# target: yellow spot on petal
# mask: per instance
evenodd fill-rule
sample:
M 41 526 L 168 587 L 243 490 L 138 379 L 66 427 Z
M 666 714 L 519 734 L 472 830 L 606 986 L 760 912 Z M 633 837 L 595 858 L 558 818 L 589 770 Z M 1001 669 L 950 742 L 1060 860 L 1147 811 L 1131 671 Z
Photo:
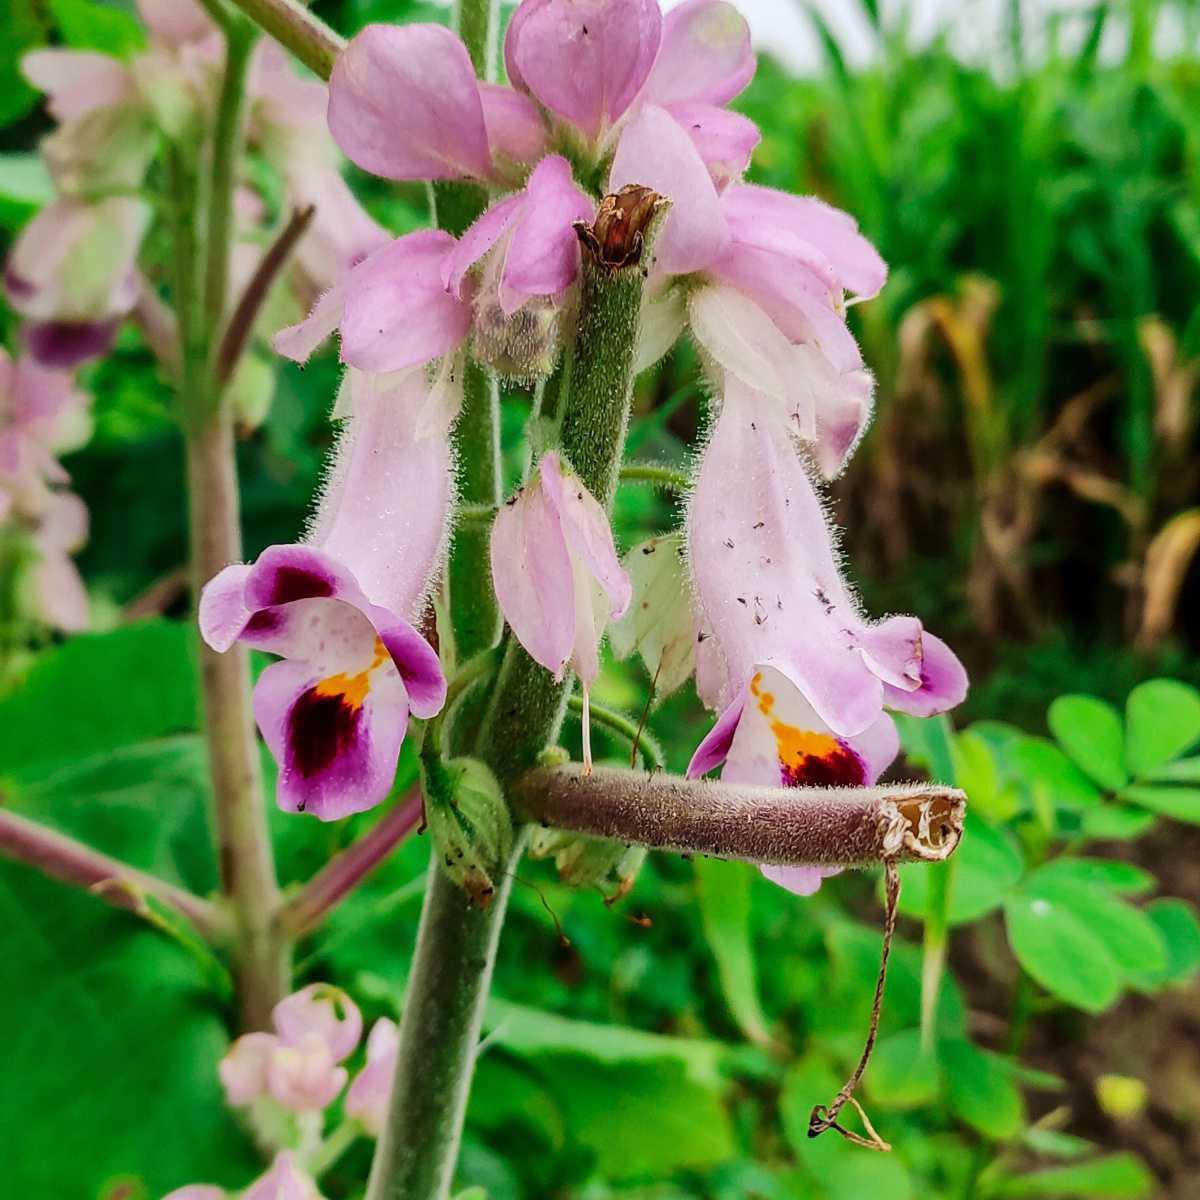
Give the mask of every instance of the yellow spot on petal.
M 318 698 L 341 697 L 348 706 L 356 710 L 361 708 L 370 689 L 370 675 L 388 659 L 388 653 L 378 636 L 375 640 L 373 661 L 366 669 L 353 675 L 342 673 L 329 677 L 319 682 L 313 690 Z

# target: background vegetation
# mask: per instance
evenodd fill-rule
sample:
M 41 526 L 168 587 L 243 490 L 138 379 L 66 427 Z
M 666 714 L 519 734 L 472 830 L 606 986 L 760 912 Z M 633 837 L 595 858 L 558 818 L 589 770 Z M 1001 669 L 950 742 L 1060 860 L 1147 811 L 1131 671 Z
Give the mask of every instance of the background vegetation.
M 990 1197 L 1193 1197 L 1200 1174 L 1200 881 L 1200 759 L 1187 757 L 1200 737 L 1200 570 L 1200 479 L 1195 392 L 1200 357 L 1200 71 L 1191 6 L 1171 6 L 1190 38 L 1151 50 L 1161 4 L 1093 5 L 1064 26 L 1012 29 L 989 63 L 964 66 L 939 42 L 917 49 L 862 0 L 879 42 L 875 65 L 853 72 L 822 25 L 825 66 L 818 79 L 794 80 L 768 60 L 740 104 L 765 131 L 755 168 L 760 182 L 817 194 L 854 212 L 893 268 L 885 293 L 857 313 L 857 327 L 879 380 L 877 422 L 834 496 L 853 573 L 873 611 L 916 611 L 965 656 L 976 684 L 959 723 L 906 721 L 904 769 L 959 782 L 973 799 L 967 840 L 953 864 L 905 870 L 902 924 L 865 1103 L 895 1152 L 886 1157 L 806 1134 L 810 1106 L 832 1095 L 862 1044 L 879 949 L 878 879 L 847 876 L 798 901 L 739 865 L 652 859 L 623 908 L 562 887 L 544 863 L 524 865 L 501 954 L 460 1175 L 495 1200 Z M 5 802 L 202 892 L 214 885 L 185 595 L 182 455 L 169 392 L 135 333 L 83 379 L 95 395 L 96 437 L 66 463 L 94 521 L 82 562 L 98 633 L 34 647 L 10 664 L 0 707 L 0 778 Z M 17 867 L 0 866 L 6 1094 L 0 1161 L 13 1196 L 155 1197 L 186 1180 L 245 1181 L 253 1152 L 221 1104 L 215 1066 L 228 1037 L 220 974 L 201 952 Z M 295 535 L 319 474 L 338 369 L 329 358 L 280 371 L 269 415 L 240 445 L 248 554 Z M 68 0 L 10 9 L 0 54 L 0 224 L 7 239 L 49 194 L 32 152 L 47 123 L 13 65 L 22 49 L 49 41 L 114 50 L 138 34 L 125 9 Z M 428 847 L 408 843 L 304 950 L 304 977 L 341 982 L 372 1016 L 388 1012 L 413 944 Z M 683 350 L 640 382 L 633 442 L 641 456 L 683 465 L 703 411 L 693 363 Z M 273 815 L 284 883 L 309 876 L 357 828 Z M 346 34 L 374 19 L 441 19 L 443 9 L 396 0 L 342 0 L 316 9 Z M 694 695 L 656 709 L 649 721 L 678 770 L 704 730 Z M 625 487 L 617 504 L 624 544 L 676 520 L 671 503 L 646 487 Z M 424 194 L 355 178 L 377 213 L 399 232 L 424 221 Z M 648 687 L 639 667 L 609 665 L 600 698 L 636 712 Z M 355 1196 L 369 1157 L 360 1142 L 324 1183 L 331 1198 Z M 1118 58 L 1098 54 L 1107 24 L 1120 20 L 1129 32 Z M 528 403 L 513 394 L 504 411 L 514 455 Z M 416 776 L 406 756 L 397 788 Z

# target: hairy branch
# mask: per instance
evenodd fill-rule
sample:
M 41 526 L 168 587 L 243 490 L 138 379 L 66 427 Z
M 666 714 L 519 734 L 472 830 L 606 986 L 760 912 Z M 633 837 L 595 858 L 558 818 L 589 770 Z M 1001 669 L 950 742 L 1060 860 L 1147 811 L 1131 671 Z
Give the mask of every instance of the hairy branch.
M 519 778 L 513 789 L 513 801 L 527 819 L 571 831 L 656 848 L 778 866 L 802 865 L 864 867 L 887 861 L 942 861 L 952 854 L 961 840 L 966 803 L 962 791 L 934 784 L 821 789 L 752 787 L 610 768 L 595 768 L 590 775 L 574 765 L 534 770 Z
M 281 923 L 288 933 L 298 937 L 313 931 L 328 913 L 372 872 L 421 821 L 423 802 L 419 787 L 398 802 L 364 835 L 336 856 L 304 885 L 284 906 L 280 915 Z
M 310 225 L 315 213 L 314 205 L 293 211 L 286 225 L 264 253 L 254 273 L 246 285 L 228 322 L 218 348 L 215 363 L 215 374 L 218 386 L 224 385 L 232 376 L 251 333 L 263 303 L 298 242 Z
M 28 865 L 61 882 L 86 889 L 113 905 L 141 915 L 144 909 L 143 894 L 151 896 L 185 917 L 207 941 L 214 943 L 228 941 L 232 935 L 232 923 L 222 910 L 209 901 L 108 856 L 72 838 L 11 812 L 0 809 L 0 855 Z
M 335 61 L 346 45 L 345 39 L 309 11 L 297 0 L 234 0 L 235 4 L 268 34 L 323 80 L 328 80 Z

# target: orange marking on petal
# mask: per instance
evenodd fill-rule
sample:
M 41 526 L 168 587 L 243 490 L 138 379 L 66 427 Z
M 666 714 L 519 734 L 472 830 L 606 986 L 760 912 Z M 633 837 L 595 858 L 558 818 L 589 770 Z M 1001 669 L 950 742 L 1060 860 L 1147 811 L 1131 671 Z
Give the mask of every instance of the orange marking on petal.
M 370 689 L 370 675 L 388 659 L 388 653 L 378 636 L 375 640 L 373 661 L 366 669 L 353 675 L 342 673 L 329 677 L 319 682 L 313 690 L 316 697 L 322 698 L 339 697 L 351 708 L 355 710 L 361 708 Z

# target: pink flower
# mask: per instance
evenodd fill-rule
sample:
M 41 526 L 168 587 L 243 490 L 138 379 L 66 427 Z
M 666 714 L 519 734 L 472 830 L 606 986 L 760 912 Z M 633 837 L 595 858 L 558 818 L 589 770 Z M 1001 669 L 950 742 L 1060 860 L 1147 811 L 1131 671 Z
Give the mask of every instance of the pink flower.
M 719 193 L 708 167 L 695 145 L 664 109 L 647 105 L 623 132 L 610 175 L 610 189 L 637 180 L 676 200 L 657 247 L 658 270 L 667 275 L 696 275 L 684 305 L 674 304 L 660 282 L 655 301 L 664 314 L 680 323 L 686 318 L 719 377 L 734 374 L 745 384 L 778 399 L 828 477 L 840 471 L 870 418 L 873 383 L 845 320 L 846 295 L 865 300 L 878 292 L 886 276 L 885 265 L 849 216 L 816 200 L 732 182 Z M 668 324 L 654 351 L 674 333 Z
M 545 139 L 537 134 L 542 125 L 534 104 L 509 90 L 478 83 L 466 47 L 443 26 L 414 24 L 403 26 L 369 25 L 355 37 L 337 61 L 329 85 L 329 129 L 347 157 L 367 171 L 392 179 L 494 179 L 493 156 L 531 160 L 539 155 Z
M 268 1171 L 252 1184 L 242 1195 L 241 1200 L 321 1200 L 316 1184 L 310 1176 L 301 1169 L 290 1152 L 285 1151 L 278 1154 Z
M 381 1017 L 373 1026 L 368 1038 L 366 1064 L 352 1082 L 346 1097 L 345 1108 L 347 1115 L 358 1120 L 372 1136 L 379 1136 L 386 1118 L 399 1047 L 398 1029 L 394 1021 Z
M 108 351 L 121 319 L 132 309 L 142 285 L 135 264 L 152 212 L 144 201 L 116 196 L 91 204 L 61 198 L 40 211 L 21 232 L 7 262 L 4 280 L 9 304 L 27 320 L 24 332 L 30 354 L 48 366 L 69 368 Z
M 280 766 L 278 802 L 287 811 L 309 811 L 327 821 L 379 804 L 390 790 L 410 713 L 427 718 L 441 710 L 446 685 L 436 653 L 410 623 L 424 608 L 429 584 L 443 557 L 451 486 L 449 448 L 444 431 L 416 440 L 413 434 L 431 397 L 422 373 L 409 373 L 388 393 L 360 391 L 338 447 L 335 463 L 307 544 L 270 547 L 252 565 L 229 566 L 205 587 L 200 606 L 200 629 L 210 645 L 222 651 L 237 641 L 282 657 L 261 675 L 255 689 L 255 714 L 264 738 Z
M 893 617 L 874 624 L 865 619 L 843 581 L 824 512 L 793 443 L 793 434 L 773 399 L 729 377 L 722 411 L 703 459 L 688 513 L 689 562 L 707 644 L 720 653 L 715 682 L 710 673 L 706 698 L 723 712 L 692 758 L 688 775 L 700 775 L 725 762 L 722 778 L 773 786 L 861 786 L 874 783 L 899 750 L 896 733 L 885 707 L 926 716 L 954 707 L 966 696 L 967 676 L 954 654 L 911 617 Z M 768 869 L 768 877 L 803 894 L 816 889 L 822 876 L 814 868 Z
M 497 293 L 504 316 L 511 316 L 532 296 L 558 296 L 574 282 L 579 270 L 579 245 L 573 222 L 592 218 L 596 204 L 574 184 L 568 162 L 560 156 L 549 156 L 536 167 L 524 190 L 491 206 L 465 234 L 444 261 L 442 276 L 446 289 L 460 299 L 468 270 L 498 244 Z
M 164 1200 L 226 1200 L 227 1194 L 224 1189 L 213 1185 L 191 1184 L 174 1190 L 162 1198 Z
M 564 472 L 556 452 L 542 457 L 537 476 L 503 507 L 495 519 L 491 540 L 491 566 L 497 601 L 514 635 L 534 660 L 561 679 L 568 663 L 579 677 L 585 697 L 599 673 L 598 648 L 606 623 L 623 615 L 631 599 L 631 584 L 617 557 L 609 524 L 602 508 L 576 477 Z M 585 713 L 585 762 L 590 760 Z
M 597 141 L 627 111 L 651 73 L 662 37 L 662 17 L 657 0 L 523 0 L 510 22 L 505 41 L 505 62 L 512 86 L 535 97 L 547 110 L 578 128 L 590 141 Z
M 69 633 L 84 631 L 89 626 L 89 609 L 86 588 L 71 556 L 79 551 L 87 541 L 89 520 L 86 505 L 77 495 L 57 490 L 50 495 L 31 538 L 35 558 L 31 568 L 32 608 L 41 621 L 53 628 Z
M 255 1032 L 236 1039 L 219 1065 L 219 1074 L 229 1105 L 242 1108 L 266 1098 L 294 1112 L 320 1111 L 334 1101 L 347 1082 L 347 1071 L 338 1064 L 353 1052 L 361 1035 L 362 1024 L 360 1012 L 344 991 L 326 984 L 313 984 L 284 999 L 273 1010 L 275 1033 Z
M 362 1032 L 362 1019 L 358 1008 L 342 989 L 321 983 L 310 985 L 279 1002 L 274 1008 L 272 1016 L 275 1027 L 285 1042 L 294 1043 L 307 1036 L 316 1035 L 327 1045 L 334 1060 L 340 1062 L 350 1055 L 357 1046 Z

